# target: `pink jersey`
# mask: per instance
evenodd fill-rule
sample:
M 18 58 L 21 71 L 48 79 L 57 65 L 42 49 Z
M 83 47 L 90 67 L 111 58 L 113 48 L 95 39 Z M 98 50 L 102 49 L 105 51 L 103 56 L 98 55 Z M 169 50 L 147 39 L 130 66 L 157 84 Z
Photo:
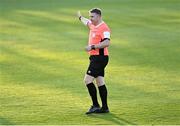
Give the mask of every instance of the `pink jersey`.
M 95 26 L 90 22 L 88 22 L 88 26 L 90 30 L 89 35 L 89 43 L 87 44 L 92 45 L 96 45 L 100 43 L 106 38 L 110 39 L 110 30 L 108 26 L 107 27 L 106 23 L 103 22 L 96 26 Z M 108 50 L 108 48 L 106 47 L 102 49 L 97 49 L 89 51 L 89 54 L 92 55 L 100 55 L 100 52 L 104 54 L 102 55 L 109 55 Z

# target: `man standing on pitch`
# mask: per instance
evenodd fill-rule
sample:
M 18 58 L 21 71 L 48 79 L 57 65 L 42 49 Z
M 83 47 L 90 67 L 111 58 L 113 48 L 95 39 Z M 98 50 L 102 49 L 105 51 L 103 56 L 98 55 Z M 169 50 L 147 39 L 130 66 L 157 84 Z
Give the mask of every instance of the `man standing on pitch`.
M 110 29 L 102 19 L 101 10 L 97 8 L 94 8 L 89 11 L 90 20 L 82 16 L 79 10 L 78 14 L 79 20 L 85 25 L 89 28 L 90 32 L 89 33 L 89 41 L 88 46 L 85 47 L 85 50 L 89 53 L 90 57 L 89 56 L 90 63 L 84 78 L 84 81 L 87 87 L 92 100 L 93 105 L 90 108 L 88 112 L 86 112 L 86 114 L 97 113 L 108 113 L 109 111 L 109 109 L 107 103 L 107 89 L 105 85 L 104 76 L 104 74 L 105 68 L 108 63 L 109 58 L 108 55 L 108 48 L 107 48 L 110 44 Z M 101 98 L 102 104 L 102 106 L 101 109 L 97 99 L 97 91 L 95 86 L 93 82 L 95 79 L 99 90 L 99 93 Z

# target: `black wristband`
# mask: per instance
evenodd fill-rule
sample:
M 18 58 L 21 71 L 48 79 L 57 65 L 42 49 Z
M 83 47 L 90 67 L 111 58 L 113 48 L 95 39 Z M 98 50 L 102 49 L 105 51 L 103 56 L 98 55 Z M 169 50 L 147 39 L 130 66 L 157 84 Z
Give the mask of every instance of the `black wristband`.
M 81 20 L 82 16 L 81 17 L 80 15 L 79 20 Z
M 91 45 L 91 50 L 95 50 L 95 45 Z

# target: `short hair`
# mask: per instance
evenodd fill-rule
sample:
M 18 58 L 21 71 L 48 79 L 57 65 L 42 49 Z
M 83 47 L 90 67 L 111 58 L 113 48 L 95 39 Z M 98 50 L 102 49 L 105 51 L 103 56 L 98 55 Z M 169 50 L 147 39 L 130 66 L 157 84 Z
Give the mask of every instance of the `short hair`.
M 101 16 L 101 9 L 97 8 L 94 8 L 90 10 L 90 13 L 95 13 Z

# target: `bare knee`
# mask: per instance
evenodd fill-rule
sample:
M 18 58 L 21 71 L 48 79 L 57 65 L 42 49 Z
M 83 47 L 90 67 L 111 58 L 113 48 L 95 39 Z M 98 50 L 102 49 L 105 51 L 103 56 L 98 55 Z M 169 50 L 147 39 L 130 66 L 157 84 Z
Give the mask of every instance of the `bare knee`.
M 93 77 L 89 75 L 85 75 L 84 80 L 84 82 L 86 85 L 92 83 L 94 81 L 94 77 Z
M 98 87 L 104 85 L 105 84 L 104 77 L 99 76 L 99 77 L 96 78 L 96 83 Z
M 105 83 L 102 83 L 98 82 L 96 83 L 98 87 L 105 85 Z
M 92 83 L 92 81 L 86 78 L 85 77 L 84 82 L 86 85 L 90 83 Z

